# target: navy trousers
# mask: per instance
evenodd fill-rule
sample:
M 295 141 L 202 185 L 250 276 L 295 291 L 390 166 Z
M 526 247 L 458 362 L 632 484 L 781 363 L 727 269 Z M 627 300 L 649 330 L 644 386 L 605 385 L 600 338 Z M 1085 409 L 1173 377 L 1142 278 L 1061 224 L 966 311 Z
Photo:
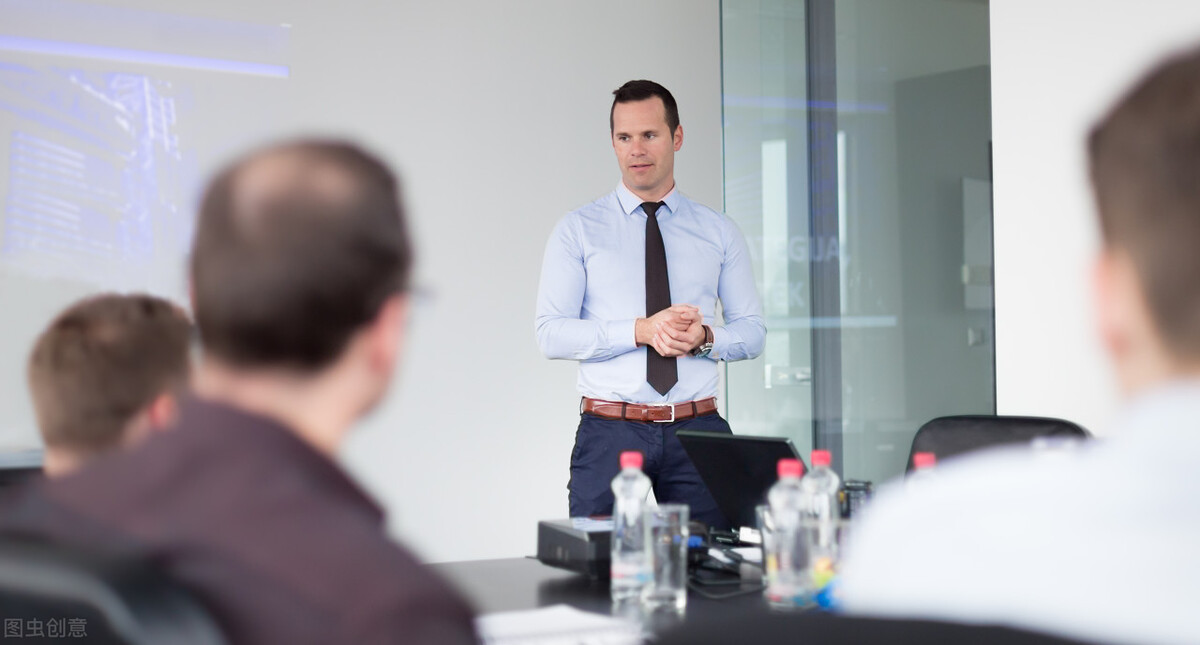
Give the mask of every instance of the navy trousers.
M 720 511 L 675 434 L 679 429 L 732 434 L 729 424 L 718 414 L 705 415 L 671 423 L 651 423 L 608 419 L 585 413 L 581 415 L 570 465 L 571 478 L 568 485 L 570 517 L 611 515 L 613 504 L 611 482 L 619 471 L 619 453 L 628 450 L 641 451 L 644 455 L 643 469 L 652 482 L 655 497 L 659 503 L 687 503 L 690 508 L 690 518 L 720 529 L 729 529 L 729 522 Z

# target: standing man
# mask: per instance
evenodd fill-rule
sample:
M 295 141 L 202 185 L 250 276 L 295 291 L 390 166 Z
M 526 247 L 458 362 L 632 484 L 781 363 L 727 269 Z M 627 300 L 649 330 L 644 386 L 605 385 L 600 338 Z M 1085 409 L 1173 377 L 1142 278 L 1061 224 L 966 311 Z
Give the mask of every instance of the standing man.
M 764 345 L 765 328 L 747 245 L 735 225 L 724 216 L 681 195 L 675 184 L 672 160 L 684 141 L 675 100 L 666 88 L 649 80 L 634 80 L 616 89 L 610 112 L 610 133 L 622 179 L 613 192 L 565 216 L 557 225 L 546 247 L 537 303 L 536 332 L 540 348 L 548 358 L 580 361 L 578 387 L 583 397 L 568 486 L 571 517 L 611 514 L 613 497 L 609 484 L 619 470 L 618 455 L 623 450 L 639 450 L 645 454 L 645 467 L 659 502 L 682 502 L 690 505 L 692 518 L 720 528 L 728 525 L 675 435 L 681 429 L 731 433 L 728 423 L 717 414 L 718 360 L 732 361 L 757 357 Z M 716 325 L 715 312 L 718 298 L 723 306 L 725 326 Z

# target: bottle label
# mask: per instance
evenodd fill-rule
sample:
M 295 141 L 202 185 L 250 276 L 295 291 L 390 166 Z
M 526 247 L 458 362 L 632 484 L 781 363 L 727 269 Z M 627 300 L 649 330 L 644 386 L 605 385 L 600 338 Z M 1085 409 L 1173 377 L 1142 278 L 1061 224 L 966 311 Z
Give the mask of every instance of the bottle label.
M 611 574 L 614 580 L 619 579 L 626 581 L 631 580 L 641 582 L 648 580 L 648 575 L 645 566 L 639 562 L 630 562 L 614 561 Z
M 649 582 L 650 578 L 648 568 L 642 557 L 619 557 L 613 559 L 611 569 L 611 584 L 615 586 L 641 586 Z

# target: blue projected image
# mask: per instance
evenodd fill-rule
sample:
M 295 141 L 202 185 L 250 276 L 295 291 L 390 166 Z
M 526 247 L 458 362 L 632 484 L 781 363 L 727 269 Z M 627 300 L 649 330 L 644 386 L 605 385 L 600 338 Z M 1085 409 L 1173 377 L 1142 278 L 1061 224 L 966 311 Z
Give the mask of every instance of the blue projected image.
M 257 23 L 189 14 L 176 4 L 158 11 L 103 4 L 107 0 L 0 0 L 0 308 L 6 331 L 0 335 L 0 452 L 41 446 L 26 388 L 24 362 L 36 336 L 67 304 L 102 291 L 155 293 L 181 304 L 187 303 L 186 260 L 198 194 L 207 176 L 240 150 L 288 131 L 291 23 L 287 16 L 264 13 Z
M 146 291 L 177 298 L 184 292 L 182 266 L 191 234 L 193 205 L 200 183 L 215 166 L 278 122 L 284 80 L 290 77 L 287 57 L 290 27 L 280 23 L 251 23 L 66 0 L 0 0 L 0 255 L 0 273 L 39 279 L 62 279 L 97 289 Z
M 0 262 L 37 276 L 83 279 L 108 288 L 121 287 L 122 275 L 138 275 L 137 267 L 150 269 L 158 253 L 180 254 L 188 233 L 180 202 L 184 192 L 184 156 L 176 130 L 180 104 L 170 82 L 132 73 L 98 73 L 48 66 L 39 68 L 4 63 L 0 70 L 0 108 L 16 117 L 8 148 L 8 187 L 0 229 Z

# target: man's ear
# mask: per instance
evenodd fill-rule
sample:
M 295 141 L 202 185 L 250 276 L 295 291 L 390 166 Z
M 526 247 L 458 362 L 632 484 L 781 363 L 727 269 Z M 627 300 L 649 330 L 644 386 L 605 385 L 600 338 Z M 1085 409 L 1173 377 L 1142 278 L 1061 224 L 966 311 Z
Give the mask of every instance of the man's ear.
M 1140 351 L 1160 345 L 1144 293 L 1132 257 L 1124 250 L 1108 248 L 1097 258 L 1093 271 L 1093 287 L 1099 333 L 1106 349 L 1114 359 L 1119 360 L 1133 351 Z
M 397 360 L 404 342 L 411 298 L 406 294 L 396 294 L 386 300 L 372 324 L 370 331 L 370 355 L 372 366 L 378 369 L 390 371 Z
M 683 141 L 683 130 L 681 125 L 677 125 L 673 134 L 674 151 L 678 152 L 681 148 Z
M 1122 354 L 1127 343 L 1126 322 L 1122 318 L 1123 308 L 1117 282 L 1117 260 L 1113 251 L 1105 249 L 1095 259 L 1092 269 L 1092 288 L 1098 333 L 1106 351 L 1113 356 Z
M 164 392 L 153 400 L 146 410 L 146 416 L 149 426 L 152 431 L 166 430 L 174 425 L 178 417 L 178 407 L 175 394 Z
M 165 431 L 174 425 L 178 417 L 178 411 L 176 398 L 174 394 L 164 392 L 157 396 L 132 419 L 126 427 L 121 442 L 123 446 L 131 446 L 157 432 Z

